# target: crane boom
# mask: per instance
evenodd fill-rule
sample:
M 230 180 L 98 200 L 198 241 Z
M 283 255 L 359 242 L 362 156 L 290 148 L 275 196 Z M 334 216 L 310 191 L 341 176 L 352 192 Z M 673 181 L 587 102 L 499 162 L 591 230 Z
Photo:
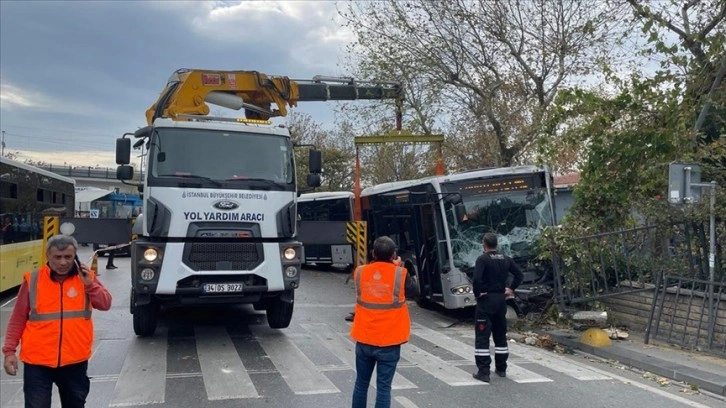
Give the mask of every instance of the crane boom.
M 299 101 L 330 101 L 395 99 L 397 107 L 397 126 L 400 122 L 403 88 L 399 82 L 356 81 L 352 78 L 330 77 L 317 76 L 310 80 L 292 80 L 285 76 L 271 76 L 255 71 L 229 71 L 181 69 L 173 73 L 157 101 L 146 111 L 147 123 L 152 124 L 155 118 L 166 117 L 176 120 L 183 120 L 190 115 L 209 115 L 209 103 L 237 110 L 245 109 L 246 118 L 264 119 L 287 115 L 287 108 L 296 106 Z M 271 108 L 272 103 L 276 104 L 276 110 Z

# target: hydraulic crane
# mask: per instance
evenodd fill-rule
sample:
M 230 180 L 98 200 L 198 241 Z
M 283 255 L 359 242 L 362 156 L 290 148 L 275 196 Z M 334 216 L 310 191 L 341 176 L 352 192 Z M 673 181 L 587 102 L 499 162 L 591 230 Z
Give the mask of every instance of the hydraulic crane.
M 357 81 L 352 78 L 316 76 L 311 80 L 292 80 L 285 76 L 271 76 L 255 71 L 221 71 L 180 69 L 173 73 L 157 101 L 146 112 L 147 123 L 151 125 L 156 118 L 165 117 L 177 120 L 184 120 L 190 115 L 209 115 L 208 103 L 236 110 L 244 109 L 246 118 L 267 120 L 272 117 L 287 116 L 287 107 L 297 106 L 298 102 L 364 100 L 375 100 L 392 99 L 396 101 L 396 128 L 400 129 L 402 117 L 403 87 L 399 82 L 387 82 Z M 272 103 L 276 104 L 276 110 L 271 107 Z

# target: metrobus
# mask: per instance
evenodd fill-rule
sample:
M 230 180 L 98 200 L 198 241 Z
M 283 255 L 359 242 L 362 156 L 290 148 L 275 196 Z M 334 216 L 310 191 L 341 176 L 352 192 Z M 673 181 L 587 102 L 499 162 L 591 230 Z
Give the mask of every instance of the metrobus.
M 47 215 L 59 216 L 72 215 L 74 210 L 75 180 L 16 161 L 0 157 L 0 229 L 0 293 L 20 285 L 23 273 L 40 267 L 43 237 L 43 217 Z
M 297 239 L 303 243 L 304 253 L 304 264 L 327 265 L 337 264 L 349 266 L 353 264 L 353 250 L 352 245 L 346 241 L 346 229 L 347 223 L 353 220 L 353 202 L 354 196 L 352 192 L 338 191 L 336 192 L 322 192 L 301 194 L 297 202 L 297 210 L 299 218 Z
M 391 237 L 398 245 L 398 253 L 410 273 L 418 276 L 421 293 L 420 305 L 424 306 L 437 303 L 450 310 L 476 304 L 471 281 L 476 258 L 483 253 L 482 236 L 489 231 L 498 234 L 499 251 L 510 256 L 521 266 L 527 283 L 540 283 L 548 273 L 532 265 L 533 248 L 542 228 L 555 224 L 551 174 L 545 169 L 534 166 L 520 166 L 469 171 L 450 175 L 387 183 L 366 188 L 361 192 L 362 214 L 368 226 L 369 249 L 375 238 L 384 235 Z

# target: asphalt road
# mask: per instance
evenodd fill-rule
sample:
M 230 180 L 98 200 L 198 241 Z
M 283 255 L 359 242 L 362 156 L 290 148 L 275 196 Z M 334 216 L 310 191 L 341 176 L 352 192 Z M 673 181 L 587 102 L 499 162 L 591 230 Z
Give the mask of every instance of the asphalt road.
M 353 285 L 344 283 L 347 275 L 340 272 L 305 270 L 297 297 L 292 326 L 283 330 L 269 330 L 264 313 L 246 305 L 229 307 L 181 308 L 164 312 L 156 335 L 149 339 L 134 336 L 129 308 L 129 258 L 116 258 L 117 270 L 105 271 L 105 259 L 100 260 L 100 279 L 113 294 L 113 308 L 106 312 L 94 311 L 96 338 L 89 368 L 92 384 L 87 407 L 268 407 L 323 408 L 349 406 L 355 379 L 354 346 L 348 335 L 350 324 L 343 319 L 353 308 Z M 586 408 L 595 407 L 723 407 L 724 401 L 707 394 L 692 393 L 680 384 L 660 385 L 636 372 L 582 354 L 562 355 L 516 343 L 510 343 L 510 369 L 506 379 L 493 376 L 491 385 L 473 380 L 473 329 L 468 321 L 468 313 L 421 309 L 410 303 L 413 321 L 412 339 L 402 350 L 402 358 L 394 382 L 393 407 L 472 407 L 477 406 Z M 0 374 L 0 406 L 5 408 L 23 407 L 22 376 L 11 377 Z M 13 304 L 12 299 L 3 299 L 0 308 L 0 321 L 4 332 Z M 375 390 L 372 386 L 369 393 L 369 406 L 373 406 Z M 91 249 L 81 248 L 81 259 L 87 259 Z

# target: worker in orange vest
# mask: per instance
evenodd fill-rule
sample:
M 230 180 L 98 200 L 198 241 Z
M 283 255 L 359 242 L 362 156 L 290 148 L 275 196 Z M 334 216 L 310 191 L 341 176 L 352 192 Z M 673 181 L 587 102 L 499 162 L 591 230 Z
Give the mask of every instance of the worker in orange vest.
M 356 293 L 355 315 L 350 334 L 356 342 L 356 380 L 352 400 L 352 408 L 366 408 L 368 389 L 374 368 L 377 368 L 377 379 L 376 408 L 388 408 L 391 404 L 391 387 L 397 364 L 400 358 L 400 347 L 410 339 L 410 317 L 406 302 L 406 294 L 410 297 L 419 297 L 417 278 L 408 276 L 406 268 L 400 266 L 400 259 L 397 255 L 394 240 L 384 236 L 376 239 L 373 246 L 373 262 L 357 268 L 354 274 Z
M 53 383 L 58 387 L 62 408 L 83 408 L 90 389 L 90 381 L 87 375 L 88 361 L 91 356 L 94 334 L 91 313 L 92 308 L 107 310 L 111 307 L 111 295 L 98 280 L 94 271 L 79 261 L 76 252 L 79 245 L 73 237 L 62 235 L 55 235 L 48 240 L 46 249 L 47 263 L 37 271 L 25 273 L 7 329 L 3 347 L 4 369 L 8 375 L 15 376 L 18 368 L 17 345 L 21 345 L 20 358 L 24 363 L 23 386 L 26 408 L 50 408 Z

